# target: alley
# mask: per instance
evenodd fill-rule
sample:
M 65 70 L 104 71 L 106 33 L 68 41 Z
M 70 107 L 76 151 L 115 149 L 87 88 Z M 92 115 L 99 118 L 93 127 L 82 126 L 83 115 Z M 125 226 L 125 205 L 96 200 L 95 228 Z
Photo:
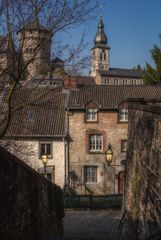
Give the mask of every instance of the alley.
M 68 240 L 120 240 L 119 236 L 120 236 L 118 227 L 120 218 L 120 211 L 117 211 L 110 210 L 106 211 L 67 211 L 64 220 L 64 238 Z

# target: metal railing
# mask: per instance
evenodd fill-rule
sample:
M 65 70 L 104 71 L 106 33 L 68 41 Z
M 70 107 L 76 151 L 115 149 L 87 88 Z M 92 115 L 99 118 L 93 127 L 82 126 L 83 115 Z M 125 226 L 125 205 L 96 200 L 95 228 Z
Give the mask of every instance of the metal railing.
M 117 209 L 121 209 L 122 203 L 122 194 L 110 195 L 103 195 L 95 196 L 90 194 L 88 195 L 70 195 L 64 196 L 64 207 L 67 208 L 82 208 L 91 210 L 94 209 L 110 209 L 108 208 Z

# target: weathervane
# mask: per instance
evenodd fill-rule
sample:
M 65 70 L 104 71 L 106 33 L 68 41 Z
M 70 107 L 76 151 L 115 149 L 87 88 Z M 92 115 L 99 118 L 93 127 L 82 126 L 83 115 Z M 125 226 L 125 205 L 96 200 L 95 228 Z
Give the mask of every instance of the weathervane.
M 100 18 L 102 15 L 102 5 L 100 0 L 99 8 L 100 14 Z

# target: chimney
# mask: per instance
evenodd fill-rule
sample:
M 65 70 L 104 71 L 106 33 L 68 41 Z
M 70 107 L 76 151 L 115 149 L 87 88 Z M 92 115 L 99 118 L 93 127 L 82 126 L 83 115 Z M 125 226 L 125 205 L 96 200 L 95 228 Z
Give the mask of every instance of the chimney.
M 75 90 L 77 89 L 77 81 L 76 77 L 72 76 L 68 76 L 64 78 L 64 89 L 68 89 Z

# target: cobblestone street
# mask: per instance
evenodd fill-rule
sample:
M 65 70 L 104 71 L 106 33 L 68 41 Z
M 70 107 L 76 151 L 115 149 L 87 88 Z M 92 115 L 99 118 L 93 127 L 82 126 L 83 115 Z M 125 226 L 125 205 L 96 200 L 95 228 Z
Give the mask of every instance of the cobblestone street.
M 109 210 L 107 211 L 72 211 L 66 212 L 66 215 L 64 219 L 64 238 L 68 240 L 86 240 L 84 239 L 91 240 L 120 240 L 119 235 L 120 237 L 118 226 L 120 218 L 120 211 L 115 211 Z

